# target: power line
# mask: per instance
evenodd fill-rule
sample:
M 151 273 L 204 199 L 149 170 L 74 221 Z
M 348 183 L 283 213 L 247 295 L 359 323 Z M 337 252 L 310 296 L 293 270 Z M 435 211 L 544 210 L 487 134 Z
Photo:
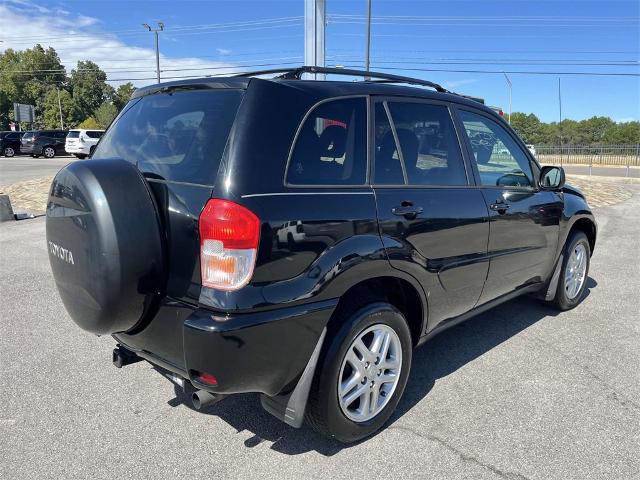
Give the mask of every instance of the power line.
M 409 71 L 430 72 L 464 73 L 497 74 L 501 74 L 505 73 L 510 74 L 537 75 L 565 75 L 588 76 L 619 76 L 640 77 L 640 73 L 618 72 L 565 72 L 529 71 L 515 71 L 493 70 L 468 70 L 434 69 L 403 67 L 384 67 L 376 64 L 375 69 Z M 348 68 L 362 68 L 362 64 L 357 65 L 343 65 Z
M 267 19 L 261 19 L 250 21 L 232 22 L 209 24 L 186 25 L 167 28 L 166 31 L 169 32 L 199 29 L 220 29 L 244 26 L 249 26 L 283 22 L 300 21 L 304 18 L 301 16 L 293 17 L 279 17 Z M 79 33 L 71 31 L 52 36 L 34 36 L 30 35 L 26 36 L 11 36 L 9 40 L 27 40 L 31 42 L 35 39 L 65 39 L 71 36 L 76 38 L 99 35 L 108 35 L 125 34 L 130 33 L 140 37 L 140 33 L 138 29 L 125 30 L 106 32 L 89 32 Z
M 285 22 L 278 24 L 271 24 L 259 26 L 236 27 L 232 28 L 208 30 L 202 30 L 188 31 L 180 30 L 175 33 L 175 30 L 166 30 L 167 34 L 173 37 L 179 36 L 196 35 L 206 35 L 223 33 L 240 32 L 254 31 L 281 28 L 297 27 L 303 24 L 299 21 L 294 22 Z M 65 43 L 76 43 L 79 38 L 94 39 L 97 41 L 104 41 L 105 39 L 100 37 L 105 35 L 109 36 L 109 33 L 97 33 L 93 34 L 73 35 L 63 37 L 58 40 L 54 39 L 49 39 L 35 37 L 31 40 L 25 40 L 15 41 L 12 39 L 5 40 L 11 44 L 26 45 L 32 45 L 38 43 L 49 43 L 54 40 L 56 44 Z M 122 43 L 117 37 L 108 38 L 109 41 Z M 120 36 L 140 36 L 141 33 L 122 35 Z

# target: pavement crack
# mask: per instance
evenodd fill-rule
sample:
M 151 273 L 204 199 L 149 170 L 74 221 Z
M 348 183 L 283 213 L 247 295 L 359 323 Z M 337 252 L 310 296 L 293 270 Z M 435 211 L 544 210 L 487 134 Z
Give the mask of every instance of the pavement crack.
M 481 467 L 504 479 L 511 480 L 531 480 L 527 477 L 518 473 L 505 471 L 493 465 L 483 462 L 475 457 L 465 453 L 438 437 L 433 435 L 425 434 L 408 427 L 400 425 L 393 425 L 387 428 L 395 429 L 407 432 L 438 444 L 461 459 L 465 463 L 476 465 Z
M 578 362 L 572 357 L 563 352 L 551 343 L 538 337 L 528 336 L 524 338 L 530 342 L 540 344 L 551 350 L 560 356 L 568 362 L 578 367 L 587 375 L 598 383 L 605 389 L 610 392 L 605 396 L 626 409 L 630 409 L 640 414 L 640 404 L 639 404 L 623 395 L 611 386 L 606 380 L 595 373 L 588 367 Z

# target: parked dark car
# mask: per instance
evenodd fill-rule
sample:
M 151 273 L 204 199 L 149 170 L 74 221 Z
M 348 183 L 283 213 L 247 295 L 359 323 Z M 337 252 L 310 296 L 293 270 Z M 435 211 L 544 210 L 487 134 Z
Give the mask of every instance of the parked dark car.
M 194 408 L 201 409 L 230 394 L 259 391 L 264 409 L 296 428 L 306 419 L 314 429 L 348 443 L 375 433 L 388 420 L 403 393 L 412 364 L 413 349 L 449 327 L 521 294 L 535 294 L 561 311 L 575 307 L 585 294 L 590 257 L 596 241 L 596 223 L 584 195 L 566 184 L 562 167 L 541 167 L 507 123 L 491 109 L 427 81 L 368 72 L 302 67 L 269 79 L 247 76 L 179 81 L 137 89 L 123 113 L 104 134 L 90 162 L 72 162 L 55 176 L 48 201 L 46 230 L 52 270 L 61 298 L 72 319 L 83 329 L 116 339 L 113 361 L 119 367 L 144 359 L 191 396 Z M 299 79 L 306 72 L 370 77 L 369 81 L 319 81 Z
M 20 152 L 20 145 L 21 139 L 23 132 L 9 131 L 2 131 L 0 134 L 0 155 L 8 157 L 12 157 Z
M 65 149 L 65 144 L 67 132 L 63 130 L 35 130 L 25 132 L 21 140 L 20 153 L 29 154 L 33 157 L 43 156 L 46 158 L 52 158 L 56 155 L 62 155 L 66 154 Z

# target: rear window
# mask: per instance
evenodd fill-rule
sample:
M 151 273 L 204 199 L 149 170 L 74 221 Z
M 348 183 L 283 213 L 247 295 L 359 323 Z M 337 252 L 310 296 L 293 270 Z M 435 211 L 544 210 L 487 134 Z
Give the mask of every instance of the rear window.
M 167 180 L 212 185 L 218 170 L 219 163 L 243 93 L 237 90 L 195 90 L 154 94 L 132 100 L 109 130 L 105 133 L 92 158 L 121 158 L 137 165 L 140 171 L 150 176 Z
M 86 131 L 85 133 L 87 137 L 95 139 L 99 139 L 103 134 L 105 132 L 99 131 Z
M 67 138 L 78 138 L 80 134 L 80 131 L 77 131 L 73 130 L 68 132 Z

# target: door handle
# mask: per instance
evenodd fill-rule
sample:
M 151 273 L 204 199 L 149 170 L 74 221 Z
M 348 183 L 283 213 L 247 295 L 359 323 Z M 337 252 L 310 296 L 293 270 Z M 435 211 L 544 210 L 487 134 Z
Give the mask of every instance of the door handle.
M 408 219 L 414 219 L 418 215 L 423 212 L 423 207 L 415 206 L 409 202 L 403 202 L 401 206 L 397 206 L 392 208 L 392 212 L 394 215 L 403 216 Z
M 497 199 L 496 202 L 490 205 L 490 209 L 496 211 L 500 214 L 504 214 L 510 207 L 510 205 L 505 202 L 501 199 Z

